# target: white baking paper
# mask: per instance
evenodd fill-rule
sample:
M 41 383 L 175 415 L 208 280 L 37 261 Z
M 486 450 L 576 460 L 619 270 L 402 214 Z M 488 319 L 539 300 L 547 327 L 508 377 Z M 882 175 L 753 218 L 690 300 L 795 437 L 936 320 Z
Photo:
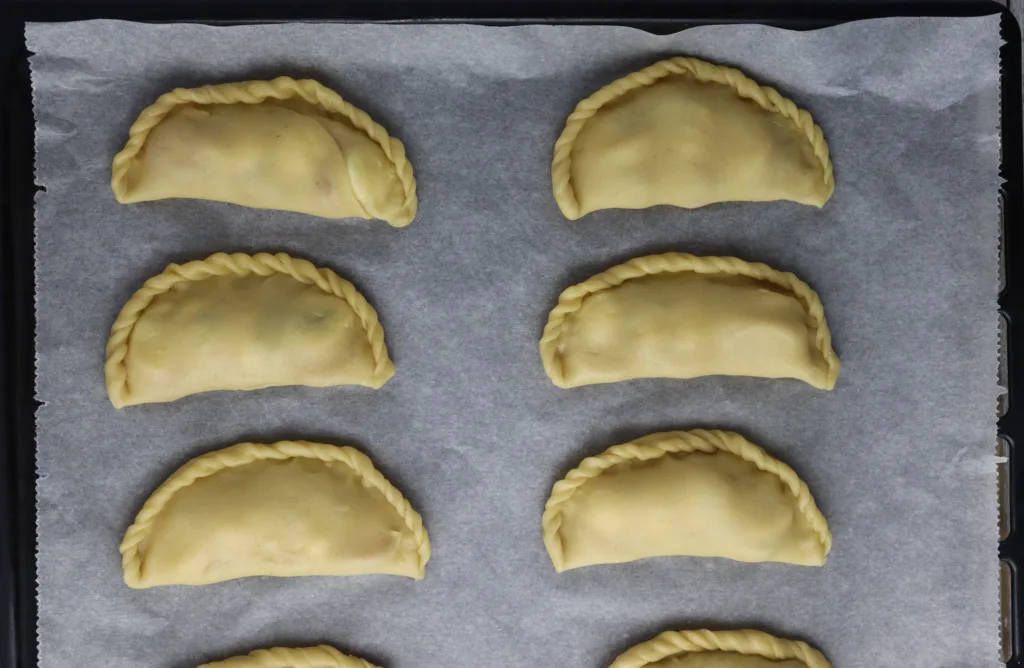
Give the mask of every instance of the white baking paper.
M 874 20 L 805 33 L 754 26 L 704 27 L 665 37 L 619 27 L 508 27 L 296 24 L 243 27 L 136 24 L 112 21 L 28 26 L 37 134 L 38 373 L 39 636 L 42 667 L 183 668 L 265 646 L 328 643 L 390 668 L 513 667 L 603 668 L 623 650 L 668 628 L 755 628 L 814 643 L 840 668 L 953 668 L 997 665 L 997 523 L 993 449 L 995 433 L 998 139 L 998 16 L 980 18 Z M 121 580 L 118 542 L 149 493 L 188 458 L 238 442 L 302 438 L 360 447 L 424 516 L 435 551 L 422 583 L 390 576 L 240 580 L 204 587 L 131 590 Z M 575 103 L 617 77 L 676 53 L 740 67 L 810 110 L 828 138 L 838 186 L 824 210 L 789 203 L 723 203 L 696 210 L 603 211 L 568 223 L 552 199 L 549 169 L 553 144 Z M 398 373 L 382 390 L 289 388 L 215 393 L 117 411 L 106 398 L 102 365 L 108 328 L 131 293 L 169 263 L 202 258 L 216 251 L 284 251 L 332 268 L 355 283 L 379 311 Z M 275 76 L 314 77 L 366 111 L 405 143 L 419 184 L 420 213 L 408 229 L 186 200 L 118 205 L 109 190 L 110 164 L 138 113 L 170 88 Z M 569 390 L 554 388 L 542 370 L 536 341 L 560 290 L 622 260 L 668 250 L 737 256 L 795 272 L 820 293 L 843 365 L 837 388 L 828 393 L 797 382 L 751 379 L 647 380 Z M 585 456 L 652 431 L 698 427 L 737 429 L 798 470 L 833 528 L 834 548 L 823 569 L 670 557 L 555 574 L 541 542 L 541 511 L 553 483 Z

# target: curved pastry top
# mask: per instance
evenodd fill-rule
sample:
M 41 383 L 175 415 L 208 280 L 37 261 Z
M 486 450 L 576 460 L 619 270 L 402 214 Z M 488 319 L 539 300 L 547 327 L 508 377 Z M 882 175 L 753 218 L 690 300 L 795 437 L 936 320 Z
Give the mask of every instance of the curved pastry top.
M 330 270 L 282 253 L 270 254 L 217 253 L 203 260 L 169 265 L 164 272 L 147 280 L 124 306 L 113 324 L 106 348 L 105 376 L 108 394 L 115 407 L 155 401 L 168 401 L 193 393 L 217 389 L 254 389 L 278 385 L 304 384 L 318 387 L 351 383 L 380 388 L 394 373 L 377 313 L 353 285 Z M 314 288 L 307 304 L 284 285 L 245 285 L 211 284 L 209 291 L 192 297 L 181 292 L 202 282 L 215 279 L 236 281 L 250 277 L 278 278 Z M 167 295 L 175 297 L 159 309 L 161 319 L 151 324 L 142 340 L 135 342 L 132 335 L 152 304 Z M 253 365 L 273 365 L 266 351 L 280 349 L 288 363 L 268 374 L 253 369 Z M 340 299 L 345 311 L 331 315 L 317 295 Z M 132 377 L 132 351 L 139 355 L 138 370 L 147 373 L 148 382 Z M 269 335 L 274 326 L 290 326 L 291 346 L 282 344 L 288 332 Z M 345 318 L 355 318 L 364 339 L 356 339 Z M 253 324 L 240 317 L 241 311 L 261 310 Z M 284 308 L 292 308 L 292 323 L 284 314 Z M 343 349 L 345 343 L 361 346 L 350 351 Z M 195 341 L 185 338 L 186 332 L 193 332 Z M 223 374 L 215 376 L 208 367 L 217 369 Z M 207 353 L 218 357 L 214 360 L 203 358 Z M 348 356 L 360 362 L 356 368 Z M 180 321 L 169 318 L 180 313 Z M 324 355 L 308 359 L 302 355 Z
M 612 489 L 603 490 L 600 496 L 603 508 L 579 511 L 579 515 L 592 514 L 615 535 L 613 540 L 607 536 L 598 537 L 597 541 L 630 542 L 628 553 L 618 550 L 614 562 L 601 542 L 580 546 L 581 553 L 569 564 L 563 541 L 564 509 L 576 493 L 592 481 L 610 472 L 626 477 L 629 473 L 624 467 L 652 461 L 676 454 L 704 454 L 727 453 L 753 465 L 757 470 L 777 477 L 792 499 L 792 506 L 804 520 L 799 532 L 783 516 L 774 528 L 758 527 L 763 533 L 746 538 L 757 541 L 756 554 L 761 558 L 767 551 L 774 556 L 770 560 L 821 565 L 832 547 L 832 537 L 826 519 L 817 507 L 808 487 L 791 467 L 767 454 L 764 450 L 734 432 L 698 429 L 689 431 L 655 433 L 627 443 L 614 446 L 599 455 L 588 457 L 554 485 L 542 517 L 543 540 L 557 572 L 580 566 L 627 561 L 646 556 L 657 556 L 659 551 L 646 544 L 649 534 L 626 536 L 638 527 L 626 507 L 628 503 Z M 686 533 L 692 541 L 700 542 L 707 532 L 735 531 L 726 520 L 746 507 L 738 496 L 755 488 L 753 480 L 742 482 L 734 478 L 743 471 L 730 469 L 720 474 L 742 489 L 733 489 L 734 499 L 725 498 L 695 499 L 686 496 L 691 502 L 707 504 L 706 514 L 724 509 L 724 515 L 715 515 L 723 522 L 708 528 L 706 517 L 689 526 L 686 522 L 687 513 L 699 509 L 672 505 L 662 510 L 675 518 L 672 531 Z M 811 531 L 817 546 L 812 556 L 797 547 L 773 544 L 801 536 L 803 531 Z M 641 505 L 645 502 L 632 493 L 632 500 L 642 506 L 635 509 L 640 514 L 654 518 L 660 509 Z M 707 554 L 749 560 L 750 554 Z M 764 498 L 751 500 L 768 509 L 773 500 Z M 667 492 L 656 496 L 665 504 L 674 504 Z M 599 514 L 607 512 L 610 505 L 620 516 L 614 518 Z M 663 534 L 670 530 L 663 527 L 651 527 L 654 534 Z M 670 486 L 678 492 L 683 481 L 676 478 Z M 705 479 L 712 477 L 710 469 L 703 469 L 698 473 Z M 637 480 L 633 491 L 646 482 Z M 651 467 L 644 465 L 642 471 L 649 471 Z M 744 536 L 736 536 L 741 545 Z
M 744 668 L 833 668 L 821 652 L 804 642 L 778 638 L 758 630 L 682 630 L 665 632 L 650 640 L 634 646 L 615 659 L 609 668 L 677 668 L 698 668 L 699 663 L 670 662 L 674 658 L 684 658 L 697 654 L 706 655 L 712 653 L 740 655 L 766 659 L 763 663 L 742 663 Z M 726 662 L 722 667 L 739 664 Z
M 225 660 L 201 665 L 197 668 L 379 668 L 364 659 L 344 654 L 331 646 L 321 645 L 316 647 L 293 648 L 278 647 L 256 650 L 246 655 L 233 657 Z
M 651 65 L 608 84 L 576 106 L 557 141 L 552 162 L 552 180 L 555 199 L 565 217 L 574 220 L 591 211 L 606 208 L 638 208 L 660 203 L 694 208 L 716 201 L 737 200 L 764 201 L 784 198 L 821 207 L 834 191 L 834 176 L 827 143 L 809 113 L 772 88 L 759 85 L 738 70 L 687 57 L 674 57 Z M 807 157 L 817 162 L 815 175 L 805 172 L 809 167 L 800 151 L 794 152 L 788 137 L 770 138 L 775 129 L 769 124 L 757 128 L 756 115 L 737 107 L 736 126 L 725 128 L 727 101 L 718 100 L 713 88 L 699 88 L 677 99 L 670 96 L 651 100 L 649 110 L 653 115 L 631 124 L 625 116 L 637 113 L 637 108 L 627 109 L 621 99 L 644 88 L 650 88 L 672 77 L 684 77 L 697 84 L 725 86 L 733 92 L 736 100 L 748 101 L 767 112 L 783 117 L 806 142 Z M 624 160 L 602 184 L 589 193 L 602 201 L 589 206 L 581 203 L 581 194 L 574 185 L 573 154 L 585 125 L 603 108 L 610 108 L 620 104 L 624 119 L 596 141 L 588 160 L 596 163 L 609 160 L 608 155 L 615 153 L 614 161 Z M 780 166 L 771 161 L 784 161 L 798 183 L 759 183 L 760 191 L 744 196 L 717 197 L 712 191 L 720 182 L 733 182 L 739 172 L 753 179 L 776 179 Z M 642 183 L 644 189 L 654 188 L 657 174 L 675 184 L 644 205 L 622 200 L 629 188 Z M 670 157 L 662 154 L 656 160 L 671 160 L 661 169 L 651 162 L 658 147 L 677 140 L 680 144 Z M 737 142 L 736 152 L 763 151 L 741 157 L 743 170 L 730 163 L 725 142 Z M 691 141 L 688 134 L 707 132 L 722 126 L 724 134 L 713 140 L 703 136 Z M 698 192 L 684 196 L 680 187 L 694 187 Z M 646 135 L 654 138 L 649 142 L 637 142 Z M 694 171 L 684 176 L 681 165 Z M 666 132 L 678 133 L 669 138 L 659 134 Z M 710 176 L 709 182 L 701 183 L 702 176 Z M 631 186 L 631 175 L 640 180 Z M 801 182 L 813 178 L 817 183 Z
M 176 471 L 150 496 L 125 534 L 120 547 L 125 582 L 134 589 L 170 584 L 204 584 L 253 575 L 289 576 L 388 573 L 422 579 L 432 551 L 421 517 L 404 497 L 375 467 L 368 457 L 356 449 L 302 441 L 283 441 L 272 444 L 242 443 L 195 458 Z M 297 467 L 249 470 L 261 462 L 286 464 L 289 460 L 298 462 Z M 398 519 L 394 521 L 378 514 L 385 503 Z M 330 471 L 339 464 L 346 468 L 332 477 Z M 216 552 L 225 545 L 230 546 L 230 555 Z M 181 505 L 178 500 L 189 494 L 196 495 Z
M 366 113 L 346 101 L 336 92 L 312 80 L 298 80 L 284 76 L 268 81 L 248 81 L 204 86 L 192 89 L 178 88 L 161 96 L 140 114 L 129 130 L 129 141 L 113 159 L 111 185 L 118 202 L 125 203 L 170 197 L 195 197 L 228 201 L 243 205 L 299 211 L 330 218 L 353 216 L 382 218 L 395 227 L 404 227 L 414 219 L 417 209 L 416 182 L 402 142 L 392 136 Z M 328 203 L 311 209 L 313 201 L 342 184 L 333 183 L 334 175 L 323 173 L 324 165 L 310 165 L 308 172 L 317 176 L 318 182 L 305 184 L 310 190 L 297 200 L 270 204 L 241 201 L 236 197 L 214 197 L 186 192 L 164 193 L 158 196 L 139 196 L 133 191 L 132 174 L 152 132 L 174 112 L 185 105 L 257 105 L 270 101 L 286 105 L 292 102 L 302 102 L 323 111 L 330 118 L 342 119 L 353 128 L 325 124 L 323 138 L 352 143 L 352 130 L 363 135 L 379 148 L 400 183 L 402 195 L 398 202 L 371 202 L 368 193 L 354 194 L 357 211 L 331 211 Z M 346 168 L 356 190 L 370 187 L 360 181 L 370 177 L 376 158 L 363 162 L 357 161 Z M 201 141 L 195 127 L 188 127 L 174 142 L 182 150 L 196 150 L 184 143 Z M 253 153 L 238 157 L 236 165 L 245 165 L 247 170 L 254 170 L 256 151 L 268 149 L 264 146 L 249 148 Z M 217 151 L 236 150 L 235 145 L 227 144 L 216 150 L 207 150 L 207 171 Z M 272 126 L 294 126 L 297 118 L 279 124 L 276 118 L 263 119 Z M 238 118 L 222 126 L 240 133 L 242 124 Z M 179 158 L 183 163 L 168 168 L 176 171 L 184 166 L 195 168 L 190 160 Z M 289 150 L 287 160 L 299 160 L 301 151 Z M 286 159 L 271 161 L 276 169 L 285 169 Z M 221 174 L 216 177 L 222 182 L 231 180 L 231 174 Z M 247 171 L 243 180 L 252 181 L 254 172 Z M 204 172 L 198 176 L 201 182 L 210 176 Z M 276 132 L 270 134 L 280 140 L 283 134 Z M 256 184 L 266 191 L 268 184 Z
M 701 375 L 717 374 L 758 376 L 764 374 L 733 368 L 724 370 L 702 369 L 710 363 L 704 350 L 688 351 L 687 356 L 700 362 L 701 369 L 671 369 L 666 365 L 680 360 L 659 359 L 657 374 L 632 369 L 645 347 L 670 343 L 681 331 L 659 331 L 667 317 L 674 329 L 701 327 L 701 341 L 711 340 L 720 346 L 731 341 L 714 328 L 727 326 L 730 318 L 751 316 L 748 308 L 735 313 L 728 310 L 727 293 L 710 298 L 716 310 L 713 316 L 695 311 L 708 307 L 702 302 L 687 305 L 687 311 L 670 302 L 687 292 L 698 292 L 705 287 L 699 285 L 684 289 L 671 288 L 655 295 L 657 321 L 652 324 L 641 320 L 652 313 L 631 296 L 616 303 L 612 312 L 600 314 L 602 325 L 642 329 L 645 336 L 637 337 L 631 330 L 622 334 L 622 340 L 609 338 L 610 332 L 598 332 L 579 355 L 578 365 L 583 371 L 573 374 L 566 367 L 566 355 L 574 352 L 567 340 L 567 331 L 591 298 L 604 292 L 610 292 L 635 279 L 689 273 L 698 276 L 744 277 L 780 289 L 799 302 L 805 313 L 799 326 L 808 330 L 813 352 L 821 358 L 805 366 L 788 360 L 793 375 L 774 375 L 765 377 L 795 377 L 822 389 L 833 389 L 841 367 L 839 358 L 832 348 L 832 338 L 818 294 L 792 273 L 778 271 L 764 264 L 747 262 L 733 257 L 696 256 L 684 253 L 666 253 L 636 258 L 613 267 L 563 291 L 551 312 L 539 344 L 544 369 L 555 385 L 565 388 L 594 383 L 645 377 L 689 378 Z M 592 373 L 583 376 L 584 367 L 613 356 L 620 367 L 599 377 Z M 752 300 L 775 299 L 773 295 L 750 290 L 751 285 L 725 286 L 725 291 L 745 290 Z M 624 315 L 624 308 L 641 308 L 636 317 Z M 773 332 L 792 322 L 770 323 Z M 738 354 L 743 352 L 722 348 L 721 355 Z M 751 336 L 762 336 L 757 329 Z

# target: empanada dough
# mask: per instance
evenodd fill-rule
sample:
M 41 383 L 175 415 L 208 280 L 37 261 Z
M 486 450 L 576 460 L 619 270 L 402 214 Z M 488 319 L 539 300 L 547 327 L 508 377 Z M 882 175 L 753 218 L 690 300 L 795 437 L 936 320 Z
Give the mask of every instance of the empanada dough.
M 565 290 L 551 312 L 539 346 L 545 372 L 557 386 L 566 388 L 640 378 L 691 378 L 708 375 L 729 375 L 800 379 L 820 389 L 834 389 L 841 363 L 831 346 L 831 336 L 819 297 L 809 286 L 792 274 L 729 257 L 699 257 L 679 252 L 635 258 Z
M 284 441 L 273 444 L 242 443 L 200 456 L 180 468 L 151 495 L 124 536 L 120 549 L 125 582 L 134 589 L 176 584 L 198 585 L 251 576 L 281 576 L 390 574 L 422 579 L 430 556 L 430 544 L 420 516 L 365 455 L 355 449 L 301 441 Z
M 105 371 L 108 394 L 115 407 L 144 403 L 173 401 L 186 395 L 213 390 L 247 390 L 286 385 L 330 386 L 351 384 L 379 388 L 394 374 L 377 314 L 355 287 L 332 271 L 282 253 L 249 255 L 218 253 L 204 260 L 169 265 L 163 273 L 149 279 L 126 303 L 112 327 L 107 346 Z
M 631 648 L 615 659 L 609 668 L 833 668 L 827 659 L 816 649 L 803 642 L 778 638 L 757 630 L 732 630 L 720 631 L 700 630 L 667 631 L 654 638 Z
M 330 646 L 322 645 L 321 646 L 300 648 L 287 648 L 279 647 L 254 651 L 247 655 L 234 657 L 221 661 L 201 665 L 197 668 L 379 668 L 364 659 L 344 654 Z
M 773 89 L 760 86 L 739 71 L 692 58 L 678 57 L 659 62 L 611 83 L 576 106 L 555 146 L 552 170 L 554 196 L 565 217 L 575 220 L 592 211 L 609 208 L 640 209 L 663 203 L 693 209 L 715 202 L 787 200 L 822 207 L 834 190 L 833 170 L 824 136 L 809 114 Z
M 317 82 L 280 77 L 270 81 L 250 81 L 175 90 L 164 95 L 142 112 L 129 131 L 129 141 L 112 162 L 112 186 L 117 202 L 131 203 L 169 198 L 195 198 L 227 202 L 250 207 L 294 211 L 327 218 L 378 218 L 400 228 L 412 222 L 417 209 L 416 184 L 403 144 L 363 112 Z
M 779 562 L 818 566 L 824 564 L 833 540 L 827 524 L 805 484 L 789 466 L 773 458 L 738 434 L 722 430 L 655 433 L 629 443 L 616 445 L 601 454 L 586 459 L 554 485 L 542 518 L 545 545 L 557 572 L 591 565 L 621 563 L 649 557 L 678 555 L 727 558 L 747 562 Z

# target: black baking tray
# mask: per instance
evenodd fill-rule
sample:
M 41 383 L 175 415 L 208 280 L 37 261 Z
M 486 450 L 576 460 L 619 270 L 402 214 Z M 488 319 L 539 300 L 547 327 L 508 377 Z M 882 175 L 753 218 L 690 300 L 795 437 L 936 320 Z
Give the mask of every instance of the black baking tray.
M 998 405 L 1001 454 L 1008 456 L 1000 471 L 1003 589 L 1004 657 L 1012 668 L 1024 668 L 1024 453 L 1014 456 L 1015 442 L 1024 447 L 1024 388 L 1024 343 L 1024 261 L 1024 226 L 1024 124 L 1020 26 L 1004 6 L 988 1 L 852 2 L 848 0 L 802 2 L 641 2 L 560 2 L 446 2 L 416 1 L 336 2 L 236 0 L 137 0 L 133 2 L 78 0 L 12 2 L 0 0 L 0 668 L 31 668 L 36 666 L 35 484 L 34 291 L 34 169 L 34 129 L 24 24 L 31 21 L 66 21 L 105 18 L 159 22 L 233 23 L 311 21 L 473 22 L 487 24 L 618 24 L 663 33 L 714 23 L 761 23 L 791 29 L 814 29 L 854 20 L 892 16 L 972 16 L 1002 14 L 1001 80 L 1002 144 L 1003 286 L 998 303 L 1003 318 L 1001 380 L 1006 390 Z

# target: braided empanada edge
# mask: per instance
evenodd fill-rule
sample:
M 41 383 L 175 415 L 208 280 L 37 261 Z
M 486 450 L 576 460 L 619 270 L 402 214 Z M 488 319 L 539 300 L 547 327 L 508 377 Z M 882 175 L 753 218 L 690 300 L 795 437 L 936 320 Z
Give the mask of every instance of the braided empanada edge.
M 115 155 L 112 164 L 111 186 L 117 202 L 129 202 L 128 176 L 134 160 L 142 149 L 150 133 L 175 107 L 186 104 L 257 104 L 267 99 L 282 100 L 297 97 L 346 119 L 380 147 L 394 167 L 403 189 L 404 198 L 402 207 L 385 220 L 394 227 L 404 227 L 414 220 L 418 205 L 413 169 L 402 142 L 388 134 L 387 130 L 363 111 L 345 100 L 336 92 L 311 79 L 296 80 L 290 77 L 283 76 L 267 81 L 248 81 L 204 86 L 192 89 L 178 88 L 162 95 L 151 105 L 141 112 L 129 130 L 129 138 L 123 149 Z
M 542 516 L 543 541 L 557 573 L 565 570 L 564 549 L 560 533 L 563 506 L 581 486 L 612 468 L 625 462 L 650 460 L 676 453 L 704 453 L 727 452 L 753 464 L 758 470 L 776 475 L 793 496 L 798 508 L 818 537 L 822 548 L 821 559 L 823 564 L 832 547 L 832 536 L 826 519 L 817 506 L 807 485 L 790 466 L 774 458 L 739 434 L 729 431 L 697 429 L 688 431 L 658 432 L 626 443 L 613 446 L 600 454 L 586 458 L 554 485 Z
M 256 650 L 248 654 L 201 665 L 197 668 L 380 668 L 361 658 L 345 654 L 328 645 L 321 645 L 312 647 L 291 648 L 279 647 Z
M 384 337 L 384 332 L 376 311 L 354 285 L 327 268 L 318 268 L 309 261 L 292 257 L 284 253 L 260 253 L 253 255 L 241 253 L 216 253 L 207 258 L 182 264 L 170 264 L 162 273 L 152 277 L 125 303 L 112 326 L 106 347 L 105 377 L 108 396 L 116 409 L 139 402 L 132 400 L 128 375 L 125 360 L 129 350 L 132 331 L 145 310 L 154 299 L 180 283 L 231 274 L 242 276 L 253 274 L 265 276 L 275 273 L 286 274 L 305 284 L 310 284 L 346 302 L 359 319 L 370 345 L 374 366 L 371 386 L 376 389 L 382 386 L 394 375 L 395 367 L 389 356 Z
M 800 108 L 773 88 L 759 85 L 738 69 L 713 64 L 696 58 L 680 56 L 660 61 L 608 84 L 592 95 L 579 102 L 568 118 L 564 128 L 556 142 L 551 166 L 553 195 L 564 216 L 572 221 L 580 218 L 583 214 L 571 182 L 572 151 L 577 138 L 585 123 L 606 104 L 636 89 L 651 85 L 667 76 L 688 74 L 703 83 L 717 83 L 732 87 L 741 98 L 751 100 L 768 111 L 780 114 L 791 121 L 807 138 L 815 155 L 823 169 L 823 178 L 828 190 L 827 200 L 834 190 L 834 176 L 827 143 L 821 129 L 814 121 L 809 112 Z
M 338 462 L 346 464 L 371 486 L 379 491 L 404 521 L 414 540 L 419 561 L 419 571 L 415 579 L 422 579 L 425 574 L 425 567 L 431 556 L 430 541 L 421 517 L 397 488 L 388 481 L 365 454 L 349 446 L 336 446 L 306 441 L 281 441 L 271 444 L 241 443 L 202 455 L 188 462 L 174 473 L 151 494 L 124 535 L 120 548 L 124 580 L 132 588 L 146 588 L 143 577 L 144 557 L 140 552 L 140 544 L 145 540 L 158 516 L 177 493 L 200 479 L 209 477 L 223 470 L 243 466 L 264 459 L 283 460 L 297 458 L 314 459 L 326 462 Z
M 648 641 L 638 644 L 620 655 L 611 664 L 610 668 L 643 668 L 667 658 L 682 654 L 706 652 L 729 652 L 763 657 L 771 661 L 795 660 L 803 663 L 808 668 L 832 668 L 831 664 L 820 651 L 802 641 L 778 638 L 762 631 L 745 629 L 741 630 L 693 630 L 667 631 Z
M 812 385 L 821 389 L 833 390 L 841 368 L 840 360 L 832 347 L 832 336 L 825 317 L 823 305 L 817 293 L 792 273 L 778 271 L 765 264 L 748 262 L 734 257 L 696 256 L 685 253 L 666 253 L 635 258 L 608 269 L 564 290 L 550 313 L 539 343 L 539 348 L 544 370 L 555 385 L 562 388 L 573 387 L 566 378 L 559 349 L 559 339 L 570 317 L 582 307 L 585 298 L 600 291 L 616 287 L 629 280 L 664 273 L 694 272 L 701 274 L 722 274 L 739 275 L 768 282 L 787 290 L 802 303 L 807 313 L 815 347 L 821 355 L 826 367 L 825 377 L 821 383 Z

